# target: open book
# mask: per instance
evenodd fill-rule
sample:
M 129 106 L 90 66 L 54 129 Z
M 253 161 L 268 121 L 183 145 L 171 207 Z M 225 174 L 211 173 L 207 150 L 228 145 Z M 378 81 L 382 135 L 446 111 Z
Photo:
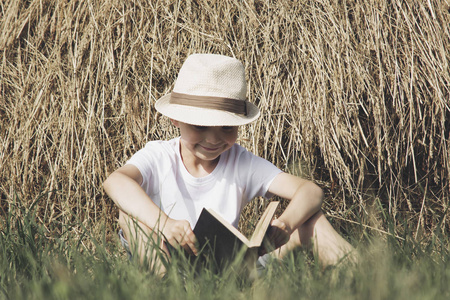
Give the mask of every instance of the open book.
M 264 238 L 268 230 L 271 221 L 279 203 L 278 200 L 270 203 L 258 222 L 253 233 L 252 237 L 248 239 L 232 225 L 225 220 L 217 213 L 210 209 L 203 209 L 195 227 L 193 231 L 197 238 L 203 257 L 213 261 L 217 268 L 222 268 L 227 263 L 231 261 L 235 258 L 237 253 L 243 253 L 245 261 L 250 264 L 256 262 L 258 255 L 258 250 L 263 244 Z

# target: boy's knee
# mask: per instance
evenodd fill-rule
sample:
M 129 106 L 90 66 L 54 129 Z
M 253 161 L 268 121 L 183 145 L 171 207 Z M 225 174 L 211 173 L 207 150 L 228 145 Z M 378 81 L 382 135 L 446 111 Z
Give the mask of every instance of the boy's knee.
M 133 227 L 132 224 L 133 223 L 132 218 L 129 217 L 128 214 L 127 214 L 120 210 L 119 213 L 118 225 L 122 230 L 125 237 L 126 238 L 128 239 L 129 237 L 131 228 Z
M 123 227 L 121 226 L 126 224 L 125 221 L 128 216 L 121 210 L 119 210 L 119 218 L 118 220 L 119 226 L 123 228 Z
M 288 242 L 287 248 L 292 249 L 299 247 L 308 248 L 312 246 L 315 238 L 318 232 L 323 232 L 327 230 L 327 224 L 325 216 L 321 210 L 312 216 L 303 224 L 292 233 Z

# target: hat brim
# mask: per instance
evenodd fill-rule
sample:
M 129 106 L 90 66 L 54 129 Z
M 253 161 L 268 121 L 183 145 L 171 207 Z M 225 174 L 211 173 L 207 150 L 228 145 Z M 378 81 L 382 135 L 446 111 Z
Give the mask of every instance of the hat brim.
M 258 118 L 260 114 L 259 108 L 255 105 L 247 101 L 247 115 L 240 115 L 230 112 L 212 109 L 195 107 L 170 103 L 170 93 L 158 99 L 155 105 L 156 110 L 162 114 L 172 119 L 189 124 L 201 126 L 238 126 L 247 124 L 252 122 Z

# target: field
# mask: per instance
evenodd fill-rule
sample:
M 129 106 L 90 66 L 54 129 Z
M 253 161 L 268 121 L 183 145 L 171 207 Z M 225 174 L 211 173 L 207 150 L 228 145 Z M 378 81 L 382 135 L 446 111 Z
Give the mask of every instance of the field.
M 292 298 L 447 299 L 450 295 L 449 237 L 450 151 L 450 4 L 447 0 L 427 1 L 255 1 L 226 0 L 222 1 L 149 1 L 0 0 L 0 299 L 40 298 L 136 298 L 140 297 L 165 298 Z M 117 210 L 101 188 L 104 179 L 149 140 L 173 138 L 178 133 L 153 107 L 156 100 L 170 91 L 180 66 L 188 55 L 197 52 L 211 52 L 234 56 L 244 62 L 248 81 L 248 99 L 260 106 L 262 118 L 240 130 L 239 143 L 285 170 L 315 181 L 327 192 L 323 209 L 332 223 L 361 253 L 363 259 L 360 265 L 321 270 L 310 256 L 300 252 L 282 264 L 271 264 L 265 274 L 253 283 L 238 277 L 231 270 L 220 278 L 208 273 L 198 277 L 170 272 L 166 279 L 157 279 L 151 272 L 129 263 L 117 240 Z M 257 198 L 244 212 L 240 227 L 246 232 L 266 204 Z

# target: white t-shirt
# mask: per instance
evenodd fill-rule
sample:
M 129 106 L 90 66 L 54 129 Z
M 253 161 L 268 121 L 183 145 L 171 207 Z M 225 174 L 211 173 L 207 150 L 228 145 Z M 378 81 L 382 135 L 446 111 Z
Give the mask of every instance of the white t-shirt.
M 213 209 L 234 226 L 237 227 L 241 211 L 246 204 L 255 197 L 260 196 L 268 198 L 268 189 L 272 181 L 281 171 L 270 162 L 251 153 L 236 143 L 228 150 L 220 155 L 219 161 L 213 172 L 204 177 L 198 178 L 192 176 L 185 167 L 181 159 L 179 137 L 168 141 L 152 141 L 147 143 L 145 147 L 132 156 L 127 163 L 136 166 L 141 173 L 143 178 L 142 187 L 153 201 L 157 205 L 171 218 L 179 220 L 188 220 L 193 229 L 197 221 L 203 207 Z

